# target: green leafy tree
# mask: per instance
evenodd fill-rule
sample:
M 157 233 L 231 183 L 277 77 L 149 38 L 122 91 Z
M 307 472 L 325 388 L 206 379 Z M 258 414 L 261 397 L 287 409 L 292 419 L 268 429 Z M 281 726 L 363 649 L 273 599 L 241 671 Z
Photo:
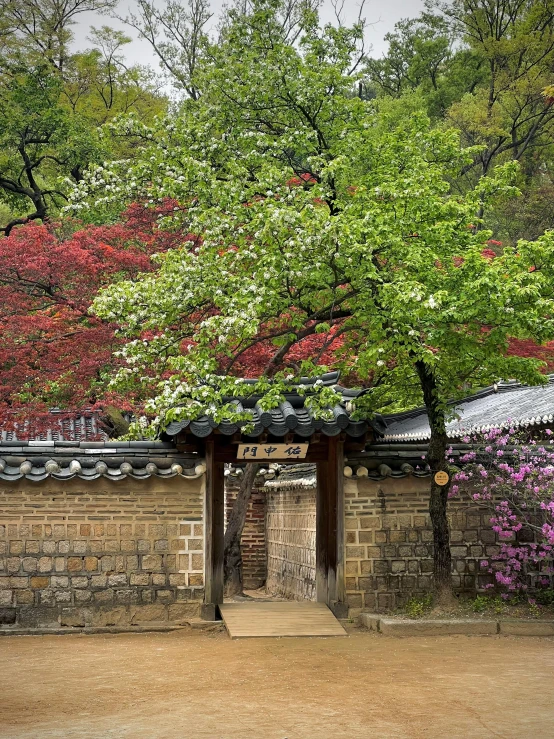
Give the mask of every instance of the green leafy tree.
M 450 105 L 467 93 L 471 93 L 486 76 L 486 67 L 483 59 L 470 48 L 463 47 L 447 19 L 431 12 L 426 12 L 414 19 L 405 19 L 397 23 L 393 32 L 386 35 L 385 39 L 388 43 L 388 52 L 379 59 L 369 58 L 366 64 L 367 83 L 379 94 L 397 98 L 406 93 L 418 90 L 424 98 L 428 111 L 433 118 L 443 118 Z
M 71 25 L 76 14 L 88 10 L 112 8 L 114 3 L 97 0 L 75 0 L 69 3 L 4 0 L 1 5 L 0 44 L 0 199 L 9 209 L 7 218 L 2 219 L 0 231 L 8 235 L 14 226 L 34 220 L 48 220 L 66 201 L 67 183 L 62 182 L 63 177 L 77 182 L 86 166 L 128 150 L 124 141 L 111 139 L 100 131 L 102 124 L 122 113 L 134 112 L 146 121 L 165 111 L 166 102 L 152 73 L 143 67 L 126 67 L 120 49 L 131 40 L 119 32 L 106 28 L 92 30 L 91 39 L 94 49 L 72 55 L 67 48 L 72 38 Z
M 201 94 L 194 80 L 195 72 L 203 53 L 203 46 L 207 39 L 206 27 L 212 17 L 209 0 L 168 0 L 163 7 L 153 0 L 138 0 L 136 12 L 120 19 L 136 30 L 142 38 L 149 42 L 158 58 L 161 66 L 171 77 L 175 87 L 195 99 Z
M 68 0 L 64 2 L 57 0 L 0 0 L 0 56 L 4 61 L 16 59 L 20 61 L 25 60 L 32 65 L 45 62 L 62 73 L 70 56 L 69 48 L 73 37 L 71 29 L 79 15 L 93 11 L 105 12 L 115 9 L 118 0 Z
M 488 234 L 475 228 L 479 205 L 509 191 L 515 165 L 509 163 L 462 196 L 453 192 L 450 184 L 474 154 L 461 148 L 456 131 L 432 129 L 424 112 L 405 109 L 402 101 L 366 101 L 352 94 L 360 78 L 352 71 L 361 30 L 318 26 L 312 14 L 306 16 L 302 38 L 296 46 L 287 41 L 275 16 L 282 7 L 278 0 L 260 0 L 247 16 L 236 12 L 221 44 L 209 48 L 198 79 L 204 95 L 185 104 L 180 117 L 140 132 L 144 144 L 136 159 L 93 170 L 73 196 L 101 209 L 110 201 L 171 197 L 183 204 L 180 227 L 199 236 L 190 248 L 175 249 L 160 257 L 160 270 L 137 281 L 118 284 L 100 294 L 94 306 L 99 315 L 122 326 L 129 340 L 123 351 L 127 365 L 113 381 L 121 388 L 138 385 L 156 367 L 161 381 L 149 409 L 155 416 L 152 433 L 174 419 L 205 414 L 249 422 L 226 398 L 252 392 L 262 393 L 265 406 L 276 404 L 301 373 L 320 373 L 322 353 L 340 338 L 332 361 L 368 388 L 356 411 L 360 415 L 423 401 L 429 414 L 431 437 L 427 459 L 433 471 L 446 470 L 448 400 L 466 390 L 507 376 L 540 383 L 539 362 L 505 355 L 509 336 L 546 340 L 553 336 L 552 262 L 554 239 L 552 234 L 491 259 L 482 254 Z M 452 590 L 447 509 L 447 487 L 431 482 L 430 511 L 434 532 L 435 586 L 441 594 Z M 248 388 L 238 380 L 247 358 L 263 358 L 262 379 Z M 318 414 L 337 399 L 333 390 L 326 388 L 307 400 Z M 303 350 L 319 333 L 323 338 L 305 360 Z

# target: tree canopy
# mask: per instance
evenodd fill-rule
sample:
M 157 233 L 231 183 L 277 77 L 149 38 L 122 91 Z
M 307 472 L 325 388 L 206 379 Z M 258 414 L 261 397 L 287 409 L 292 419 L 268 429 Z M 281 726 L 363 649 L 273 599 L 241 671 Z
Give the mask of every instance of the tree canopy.
M 93 10 L 107 10 L 115 7 L 113 0 L 75 0 L 69 3 L 29 0 L 3 0 L 0 6 L 0 164 L 0 201 L 6 207 L 0 223 L 0 231 L 8 235 L 14 226 L 37 220 L 44 222 L 58 215 L 60 209 L 67 201 L 68 183 L 78 182 L 85 168 L 92 163 L 116 156 L 125 149 L 121 142 L 112 140 L 100 127 L 119 114 L 134 112 L 147 122 L 166 109 L 166 101 L 159 91 L 159 83 L 150 70 L 137 66 L 127 66 L 121 50 L 131 40 L 120 32 L 106 27 L 91 30 L 90 49 L 71 53 L 72 27 L 76 15 Z

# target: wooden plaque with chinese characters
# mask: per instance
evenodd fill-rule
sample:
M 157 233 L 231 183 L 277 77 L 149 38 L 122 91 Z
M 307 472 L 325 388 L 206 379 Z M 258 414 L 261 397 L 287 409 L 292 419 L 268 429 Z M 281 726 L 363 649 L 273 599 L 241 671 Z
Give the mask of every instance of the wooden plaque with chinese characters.
M 237 460 L 263 461 L 275 459 L 292 460 L 304 459 L 308 451 L 309 443 L 290 444 L 272 443 L 268 442 L 266 443 L 238 444 Z

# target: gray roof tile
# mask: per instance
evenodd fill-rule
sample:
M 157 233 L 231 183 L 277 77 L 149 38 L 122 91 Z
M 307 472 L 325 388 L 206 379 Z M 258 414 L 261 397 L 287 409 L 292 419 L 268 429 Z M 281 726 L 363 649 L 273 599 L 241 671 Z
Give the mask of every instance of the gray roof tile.
M 453 439 L 458 439 L 468 434 L 487 431 L 493 428 L 523 428 L 549 425 L 554 422 L 554 376 L 551 376 L 548 384 L 544 386 L 532 387 L 513 382 L 499 383 L 453 405 L 457 417 L 448 422 L 447 427 L 448 436 Z M 410 412 L 386 417 L 387 427 L 382 442 L 395 441 L 424 441 L 430 439 L 430 429 L 425 409 L 420 408 Z

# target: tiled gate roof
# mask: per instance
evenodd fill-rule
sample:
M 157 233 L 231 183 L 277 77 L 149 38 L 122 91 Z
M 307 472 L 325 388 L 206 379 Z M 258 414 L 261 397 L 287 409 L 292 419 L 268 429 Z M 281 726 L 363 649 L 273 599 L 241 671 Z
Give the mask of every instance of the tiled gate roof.
M 308 438 L 315 432 L 320 432 L 327 436 L 338 436 L 342 431 L 352 437 L 362 437 L 371 426 L 380 435 L 385 428 L 380 415 L 370 421 L 352 421 L 350 404 L 360 394 L 359 390 L 348 389 L 338 385 L 339 372 L 331 372 L 314 379 L 303 379 L 302 384 L 308 387 L 316 382 L 335 389 L 342 396 L 340 402 L 329 410 L 330 419 L 314 418 L 309 408 L 305 406 L 305 396 L 294 393 L 287 394 L 283 403 L 273 410 L 263 410 L 259 405 L 259 395 L 246 398 L 228 398 L 227 401 L 235 404 L 239 413 L 245 410 L 251 412 L 254 429 L 249 433 L 243 433 L 246 437 L 255 438 L 266 432 L 273 436 L 280 437 L 292 432 L 301 437 Z M 174 422 L 168 426 L 166 432 L 168 436 L 174 436 L 186 429 L 197 437 L 204 438 L 210 435 L 214 429 L 225 435 L 231 436 L 240 430 L 240 424 L 224 421 L 218 423 L 206 415 L 196 420 L 185 420 Z M 255 382 L 246 380 L 245 385 Z

